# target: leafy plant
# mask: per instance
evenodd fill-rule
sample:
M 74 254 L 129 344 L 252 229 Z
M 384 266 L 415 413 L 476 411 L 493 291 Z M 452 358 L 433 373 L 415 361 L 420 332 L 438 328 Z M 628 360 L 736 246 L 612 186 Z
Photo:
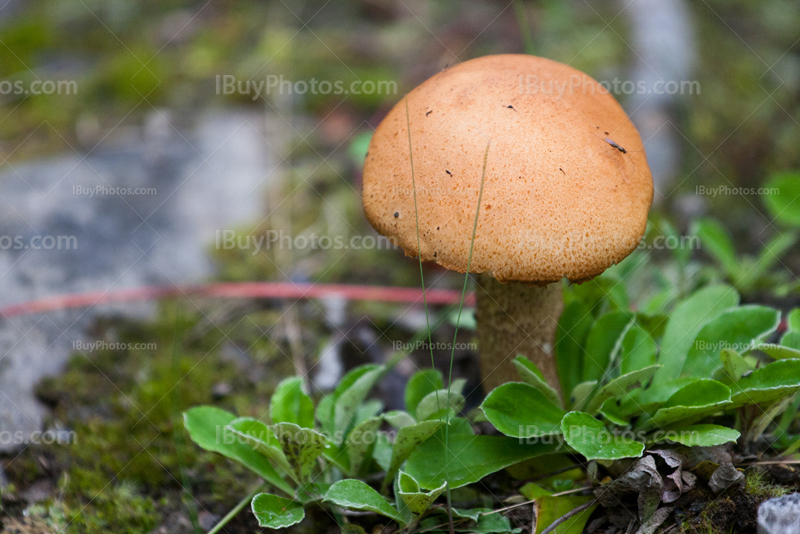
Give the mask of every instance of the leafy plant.
M 303 389 L 303 380 L 296 377 L 288 378 L 279 384 L 271 400 L 268 418 L 239 417 L 216 407 L 199 406 L 184 413 L 185 426 L 192 440 L 204 449 L 217 452 L 246 466 L 264 480 L 270 492 L 257 493 L 252 499 L 251 508 L 261 527 L 284 528 L 302 521 L 308 506 L 323 506 L 336 515 L 342 509 L 378 514 L 411 529 L 425 518 L 442 514 L 433 504 L 447 488 L 442 473 L 419 471 L 420 481 L 413 474 L 408 458 L 433 441 L 443 449 L 443 428 L 448 414 L 459 413 L 464 404 L 463 381 L 455 381 L 447 392 L 441 374 L 432 370 L 421 371 L 410 380 L 405 391 L 406 410 L 383 412 L 379 402 L 367 399 L 369 392 L 390 366 L 367 365 L 356 368 L 346 375 L 334 392 L 315 405 Z M 494 462 L 489 470 L 479 471 L 485 474 L 535 455 L 536 447 L 519 447 L 516 440 L 485 436 L 491 446 L 477 449 L 472 459 L 461 457 L 459 464 Z M 459 450 L 473 450 L 473 445 L 458 437 L 462 435 L 477 439 L 468 420 L 452 416 L 450 441 L 456 457 Z M 507 519 L 498 516 L 490 520 L 495 532 L 511 532 Z M 468 475 L 454 468 L 450 476 L 464 484 L 478 480 L 481 475 Z M 481 525 L 480 511 L 458 520 L 465 525 Z M 364 480 L 383 480 L 376 490 Z M 498 443 L 505 444 L 498 451 L 491 450 Z M 429 489 L 432 478 L 440 481 Z M 440 464 L 435 471 L 445 472 Z
M 515 361 L 521 381 L 502 385 L 488 394 L 478 411 L 464 418 L 464 381 L 454 381 L 447 389 L 440 373 L 432 369 L 418 371 L 406 385 L 404 411 L 383 411 L 380 402 L 368 399 L 370 391 L 393 364 L 360 366 L 346 375 L 333 393 L 314 404 L 298 377 L 285 379 L 273 394 L 268 419 L 238 417 L 215 407 L 195 407 L 184 414 L 187 431 L 196 444 L 242 463 L 263 478 L 270 489 L 252 498 L 252 510 L 262 527 L 284 528 L 303 520 L 307 507 L 324 507 L 346 528 L 344 509 L 382 517 L 411 533 L 419 529 L 446 530 L 446 509 L 436 504 L 446 491 L 477 483 L 492 473 L 564 464 L 574 457 L 603 466 L 624 458 L 644 461 L 670 443 L 690 447 L 709 447 L 735 443 L 745 448 L 772 428 L 775 445 L 800 447 L 792 427 L 800 391 L 800 308 L 786 315 L 784 333 L 778 334 L 781 312 L 765 306 L 739 305 L 739 293 L 731 286 L 713 284 L 679 301 L 669 316 L 639 312 L 610 303 L 611 295 L 578 285 L 565 289 L 567 305 L 559 323 L 557 352 L 564 398 L 546 383 L 537 367 L 523 357 Z M 575 516 L 585 523 L 595 503 L 586 498 L 566 497 L 545 489 L 533 491 L 528 484 L 522 493 L 535 496 L 540 513 L 554 520 L 581 506 Z M 451 509 L 456 524 L 476 532 L 513 532 L 507 518 L 488 509 Z M 475 432 L 480 418 L 492 424 L 499 435 Z M 570 480 L 552 481 L 553 488 Z
M 702 219 L 695 224 L 693 232 L 701 238 L 704 251 L 715 260 L 724 277 L 732 283 L 740 291 L 748 293 L 761 289 L 781 293 L 785 293 L 797 284 L 788 278 L 786 270 L 774 271 L 775 267 L 780 264 L 782 257 L 797 243 L 797 233 L 793 231 L 785 231 L 779 233 L 764 243 L 762 248 L 756 256 L 737 255 L 731 236 L 719 222 L 713 219 Z
M 763 188 L 767 222 L 770 229 L 774 230 L 775 235 L 766 241 L 756 256 L 737 254 L 731 234 L 718 221 L 709 218 L 697 221 L 690 232 L 701 239 L 703 250 L 714 260 L 722 274 L 722 278 L 730 281 L 740 292 L 749 293 L 762 289 L 782 296 L 799 287 L 797 279 L 791 276 L 787 269 L 774 270 L 797 242 L 800 225 L 800 203 L 796 202 L 800 194 L 800 172 L 782 172 L 769 179 Z

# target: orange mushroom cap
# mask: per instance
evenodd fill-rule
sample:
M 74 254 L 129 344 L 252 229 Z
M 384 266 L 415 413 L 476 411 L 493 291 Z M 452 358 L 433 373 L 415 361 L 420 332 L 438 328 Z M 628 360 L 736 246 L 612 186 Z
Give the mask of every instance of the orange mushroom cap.
M 530 55 L 496 55 L 473 59 L 438 73 L 407 94 L 416 188 L 412 184 L 405 99 L 397 104 L 379 125 L 371 141 L 364 168 L 363 200 L 366 217 L 378 232 L 393 239 L 406 253 L 460 272 L 466 272 L 486 144 L 491 142 L 470 272 L 491 274 L 500 281 L 516 281 L 542 285 L 566 278 L 575 282 L 596 276 L 631 253 L 641 242 L 653 196 L 653 184 L 640 136 L 621 106 L 598 82 L 570 66 Z M 416 189 L 421 247 L 418 251 L 414 196 Z

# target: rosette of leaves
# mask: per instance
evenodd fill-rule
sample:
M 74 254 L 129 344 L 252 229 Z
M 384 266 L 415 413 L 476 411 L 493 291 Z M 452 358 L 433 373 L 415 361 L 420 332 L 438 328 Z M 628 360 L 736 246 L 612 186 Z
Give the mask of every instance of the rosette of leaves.
M 387 366 L 367 365 L 356 368 L 346 375 L 332 394 L 323 397 L 316 405 L 303 389 L 303 380 L 297 376 L 280 382 L 270 402 L 269 418 L 240 417 L 216 407 L 202 406 L 190 409 L 184 415 L 185 426 L 192 440 L 200 446 L 239 462 L 260 476 L 268 489 L 252 497 L 251 509 L 261 526 L 276 529 L 286 528 L 302 521 L 308 506 L 323 506 L 334 512 L 340 509 L 378 514 L 404 527 L 414 528 L 426 520 L 441 521 L 441 511 L 433 503 L 443 495 L 449 475 L 452 488 L 476 481 L 491 472 L 540 454 L 542 448 L 518 446 L 517 440 L 503 437 L 475 436 L 471 423 L 459 415 L 464 405 L 463 381 L 454 381 L 447 391 L 439 371 L 421 370 L 409 380 L 405 393 L 405 410 L 383 411 L 380 401 L 368 399 L 370 391 L 387 370 Z M 504 516 L 482 516 L 482 511 L 461 510 L 455 518 L 457 524 L 484 532 L 513 532 Z M 444 426 L 449 418 L 450 424 L 450 455 L 444 453 Z M 434 469 L 420 464 L 420 457 L 438 462 Z M 444 457 L 451 467 L 445 467 Z
M 324 507 L 334 514 L 342 509 L 376 514 L 411 532 L 419 529 L 436 532 L 446 509 L 436 504 L 446 492 L 481 481 L 487 475 L 507 469 L 511 472 L 535 468 L 540 457 L 549 467 L 570 464 L 570 454 L 605 465 L 619 459 L 644 457 L 647 450 L 658 451 L 659 444 L 676 443 L 691 447 L 707 447 L 756 438 L 768 431 L 787 448 L 800 448 L 800 437 L 790 434 L 800 395 L 800 309 L 789 313 L 782 319 L 779 311 L 762 305 L 739 305 L 739 292 L 727 285 L 711 285 L 676 303 L 668 315 L 631 311 L 625 296 L 601 279 L 567 291 L 566 308 L 559 322 L 556 353 L 564 399 L 546 383 L 538 369 L 525 358 L 515 360 L 519 381 L 502 385 L 488 394 L 480 409 L 498 433 L 477 433 L 472 421 L 464 416 L 463 381 L 454 381 L 448 390 L 438 370 L 422 370 L 410 378 L 405 391 L 405 410 L 383 411 L 381 403 L 368 398 L 372 388 L 385 373 L 387 366 L 362 365 L 346 375 L 334 392 L 314 403 L 298 377 L 282 381 L 271 400 L 269 418 L 240 417 L 215 407 L 196 407 L 185 413 L 185 426 L 198 445 L 238 461 L 259 475 L 269 488 L 252 498 L 251 508 L 262 527 L 284 528 L 303 520 L 307 507 Z M 506 518 L 486 509 L 464 510 L 452 509 L 453 520 L 460 528 L 474 531 L 511 532 Z M 575 506 L 588 506 L 588 500 L 541 494 L 536 507 L 547 518 Z
M 572 451 L 589 460 L 607 461 L 641 457 L 647 447 L 658 442 L 672 442 L 690 446 L 716 446 L 740 439 L 755 440 L 772 425 L 779 432 L 790 427 L 784 418 L 776 420 L 785 411 L 790 420 L 797 413 L 794 397 L 800 390 L 800 351 L 796 346 L 800 322 L 800 310 L 793 310 L 786 318 L 787 330 L 777 343 L 770 343 L 782 321 L 780 311 L 762 305 L 739 305 L 739 295 L 732 286 L 718 285 L 705 288 L 677 304 L 670 316 L 654 316 L 611 307 L 595 316 L 591 311 L 594 303 L 577 298 L 569 302 L 560 320 L 557 351 L 563 391 L 571 393 L 563 401 L 549 388 L 534 365 L 522 358 L 516 360 L 521 382 L 504 384 L 490 393 L 481 406 L 486 418 L 505 436 L 537 443 L 559 439 Z M 736 414 L 736 428 L 720 424 L 728 414 Z

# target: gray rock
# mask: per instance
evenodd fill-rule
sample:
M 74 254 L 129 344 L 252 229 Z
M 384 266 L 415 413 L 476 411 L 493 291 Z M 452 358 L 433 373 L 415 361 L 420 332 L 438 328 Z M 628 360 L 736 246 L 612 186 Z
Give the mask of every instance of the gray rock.
M 647 157 L 657 192 L 654 198 L 656 204 L 662 202 L 672 194 L 680 166 L 682 139 L 677 128 L 673 125 L 676 120 L 675 108 L 678 100 L 692 98 L 692 95 L 667 94 L 669 91 L 654 91 L 658 82 L 681 82 L 695 79 L 693 68 L 697 52 L 690 6 L 686 0 L 622 0 L 620 4 L 631 25 L 631 46 L 636 52 L 635 64 L 628 78 L 635 83 L 643 83 L 649 89 L 643 93 L 637 91 L 628 97 L 622 95 L 633 122 L 639 130 L 646 147 Z
M 783 497 L 770 499 L 761 504 L 758 510 L 757 521 L 759 534 L 800 534 L 800 493 L 795 493 Z
M 0 307 L 61 294 L 92 291 L 109 291 L 148 285 L 186 284 L 207 278 L 213 270 L 206 250 L 215 243 L 217 232 L 260 218 L 264 186 L 279 159 L 265 138 L 265 119 L 259 114 L 226 112 L 202 116 L 194 129 L 177 131 L 165 112 L 153 112 L 142 132 L 117 146 L 101 146 L 87 154 L 69 153 L 45 160 L 4 166 L 0 178 Z M 87 342 L 85 329 L 97 315 L 111 312 L 144 316 L 154 309 L 150 304 L 127 304 L 0 319 L 0 452 L 27 446 L 25 437 L 42 428 L 44 412 L 32 392 L 41 377 L 59 372 L 78 342 Z M 56 247 L 30 247 L 32 237 Z

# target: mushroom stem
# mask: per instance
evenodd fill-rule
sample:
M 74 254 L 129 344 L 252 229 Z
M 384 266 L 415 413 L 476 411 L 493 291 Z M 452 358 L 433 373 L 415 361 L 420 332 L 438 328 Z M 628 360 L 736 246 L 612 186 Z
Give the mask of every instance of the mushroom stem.
M 484 391 L 488 392 L 504 383 L 520 380 L 513 362 L 517 355 L 523 355 L 532 361 L 542 373 L 548 384 L 561 394 L 554 351 L 558 320 L 563 309 L 562 285 L 555 283 L 543 287 L 531 286 L 520 283 L 502 283 L 490 276 L 477 276 L 477 306 L 476 313 L 482 383 Z

